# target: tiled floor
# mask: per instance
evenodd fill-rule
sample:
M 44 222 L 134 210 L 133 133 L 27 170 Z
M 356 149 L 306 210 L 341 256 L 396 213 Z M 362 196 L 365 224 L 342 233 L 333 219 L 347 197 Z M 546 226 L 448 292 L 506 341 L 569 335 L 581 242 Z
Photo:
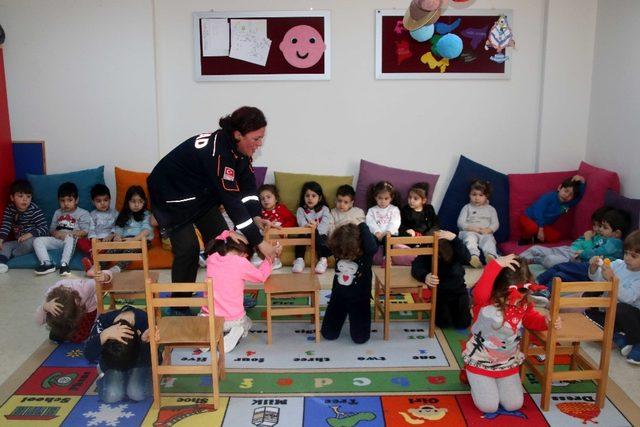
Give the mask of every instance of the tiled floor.
M 46 329 L 36 326 L 33 315 L 35 309 L 42 301 L 45 290 L 60 277 L 53 274 L 42 277 L 35 276 L 31 270 L 12 270 L 5 274 L 0 274 L 0 385 L 11 375 L 47 337 Z M 640 403 L 640 367 L 628 364 L 619 353 L 615 351 L 611 361 L 610 376 L 636 403 Z M 323 288 L 330 288 L 333 273 L 329 271 L 320 278 Z M 586 345 L 587 352 L 594 359 L 599 358 L 599 347 L 594 345 Z M 160 281 L 169 281 L 169 271 L 161 271 Z M 473 271 L 475 278 L 479 271 Z M 471 278 L 469 282 L 474 283 Z

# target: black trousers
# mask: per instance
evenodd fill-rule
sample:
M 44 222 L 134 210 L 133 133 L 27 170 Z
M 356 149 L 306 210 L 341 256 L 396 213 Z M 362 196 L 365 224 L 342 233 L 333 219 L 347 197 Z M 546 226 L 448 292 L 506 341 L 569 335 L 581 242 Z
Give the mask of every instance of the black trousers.
M 437 290 L 436 311 L 436 325 L 440 328 L 446 328 L 453 327 L 457 329 L 466 328 L 470 326 L 472 319 L 470 311 L 470 302 L 468 292 L 457 292 L 453 293 L 439 289 Z
M 344 298 L 334 292 L 333 291 L 324 316 L 321 331 L 323 337 L 328 340 L 334 340 L 339 337 L 344 323 L 348 315 L 350 326 L 350 334 L 354 343 L 361 344 L 366 342 L 370 339 L 371 319 L 371 308 L 369 296 L 356 299 Z
M 629 345 L 640 344 L 640 309 L 637 308 L 629 304 L 619 302 L 617 306 L 614 327 L 615 332 L 620 332 L 625 334 L 626 340 Z M 600 311 L 597 309 L 588 309 L 586 312 L 587 316 L 603 327 L 605 318 L 605 313 Z
M 315 235 L 315 247 L 318 258 L 323 257 L 330 257 L 332 254 L 328 247 L 326 243 L 328 239 L 328 235 L 320 235 L 316 228 Z M 294 253 L 296 258 L 304 258 L 307 246 L 300 245 L 294 247 Z M 312 269 L 316 266 L 311 266 Z
M 205 245 L 212 239 L 228 228 L 226 223 L 222 215 L 219 210 L 219 206 L 214 206 L 213 208 L 192 222 L 172 230 L 169 237 L 172 245 L 172 251 L 174 256 L 171 275 L 173 283 L 188 283 L 195 282 L 199 266 L 199 244 L 195 230 L 194 225 L 197 227 L 201 234 Z M 188 293 L 176 292 L 171 295 L 173 297 L 185 297 L 191 295 Z

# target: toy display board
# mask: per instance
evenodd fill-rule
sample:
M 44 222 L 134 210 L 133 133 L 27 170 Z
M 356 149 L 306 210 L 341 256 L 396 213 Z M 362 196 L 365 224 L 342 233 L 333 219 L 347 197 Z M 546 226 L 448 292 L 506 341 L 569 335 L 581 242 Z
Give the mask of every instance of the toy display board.
M 376 79 L 510 79 L 512 55 L 515 39 L 511 29 L 513 22 L 511 10 L 454 10 L 446 10 L 436 23 L 410 32 L 403 27 L 404 10 L 376 10 L 375 17 L 376 24 L 375 71 Z
M 195 12 L 193 16 L 195 75 L 196 81 L 263 80 L 330 80 L 330 60 L 331 44 L 329 11 L 281 11 L 243 12 L 213 11 L 211 12 Z

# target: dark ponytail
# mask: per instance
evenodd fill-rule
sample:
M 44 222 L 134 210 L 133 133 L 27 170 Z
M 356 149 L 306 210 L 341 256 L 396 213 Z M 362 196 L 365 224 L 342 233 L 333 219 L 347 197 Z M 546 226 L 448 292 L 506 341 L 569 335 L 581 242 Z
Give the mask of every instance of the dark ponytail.
M 219 119 L 219 125 L 224 131 L 232 135 L 236 131 L 240 132 L 241 135 L 245 135 L 249 132 L 255 131 L 266 126 L 267 122 L 265 117 L 261 110 L 255 107 L 243 106 L 234 111 L 233 113 Z

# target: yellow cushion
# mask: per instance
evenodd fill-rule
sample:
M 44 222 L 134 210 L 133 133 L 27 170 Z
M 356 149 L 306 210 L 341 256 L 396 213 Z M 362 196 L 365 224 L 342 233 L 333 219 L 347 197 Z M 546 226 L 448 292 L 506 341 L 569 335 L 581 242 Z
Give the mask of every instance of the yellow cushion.
M 279 172 L 275 171 L 275 184 L 279 191 L 281 201 L 295 214 L 299 204 L 300 192 L 303 184 L 308 181 L 315 181 L 320 184 L 330 209 L 334 207 L 336 191 L 339 186 L 347 184 L 353 186 L 353 176 L 341 176 L 323 175 L 303 174 Z

